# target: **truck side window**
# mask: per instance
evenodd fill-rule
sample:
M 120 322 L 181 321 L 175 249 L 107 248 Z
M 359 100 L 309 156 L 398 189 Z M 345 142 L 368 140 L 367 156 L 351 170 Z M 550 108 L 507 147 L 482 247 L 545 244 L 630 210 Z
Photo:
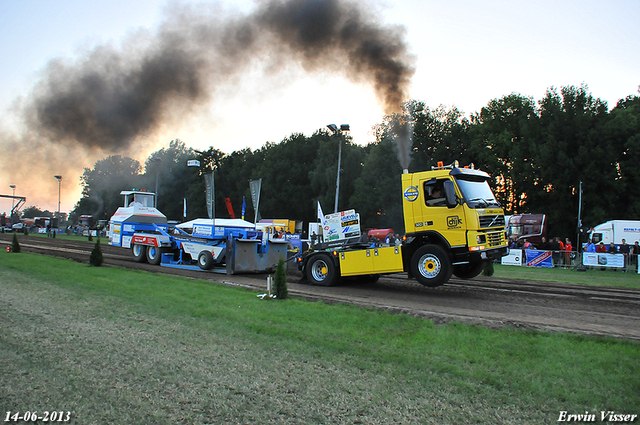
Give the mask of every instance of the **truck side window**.
M 424 183 L 425 204 L 429 207 L 446 206 L 446 200 L 444 190 L 444 183 L 445 179 L 438 180 L 431 180 Z

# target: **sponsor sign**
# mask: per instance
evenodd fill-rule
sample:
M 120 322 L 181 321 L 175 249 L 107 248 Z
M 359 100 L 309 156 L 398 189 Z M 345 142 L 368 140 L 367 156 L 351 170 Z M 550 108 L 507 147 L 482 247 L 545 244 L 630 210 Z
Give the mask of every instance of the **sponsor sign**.
M 507 256 L 503 257 L 502 256 L 501 263 L 503 265 L 509 265 L 522 266 L 523 250 L 517 249 L 512 249 Z
M 138 235 L 134 235 L 132 241 L 135 244 L 142 244 L 155 246 L 157 247 L 158 245 L 156 237 L 150 236 Z
M 193 227 L 192 234 L 193 236 L 198 237 L 208 238 L 212 238 L 213 234 L 212 235 L 213 226 L 209 225 L 194 225 Z
M 591 252 L 583 252 L 583 265 L 588 266 L 597 267 L 624 268 L 624 255 L 622 254 L 597 253 Z
M 117 246 L 121 244 L 120 238 L 121 240 L 121 224 L 119 223 L 111 223 L 111 226 L 109 238 L 110 244 Z
M 446 218 L 447 222 L 447 226 L 449 229 L 453 229 L 460 228 L 462 221 L 460 217 L 458 216 L 450 216 Z
M 360 236 L 360 219 L 359 215 L 354 209 L 345 211 L 326 215 L 323 224 L 323 232 L 324 240 L 327 241 L 351 238 Z
M 551 268 L 553 267 L 552 258 L 552 251 L 525 250 L 526 254 L 526 267 L 546 267 Z

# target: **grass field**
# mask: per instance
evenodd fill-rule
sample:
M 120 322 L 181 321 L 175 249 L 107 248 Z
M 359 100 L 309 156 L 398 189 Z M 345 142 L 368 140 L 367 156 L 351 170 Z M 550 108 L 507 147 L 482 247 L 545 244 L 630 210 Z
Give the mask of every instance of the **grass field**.
M 435 326 L 431 321 L 344 305 L 291 299 L 284 301 L 262 301 L 251 291 L 200 281 L 108 267 L 96 268 L 69 261 L 28 254 L 1 253 L 0 263 L 0 414 L 10 411 L 71 411 L 72 423 L 86 424 L 243 423 L 349 423 L 518 424 L 557 423 L 560 411 L 578 414 L 614 410 L 618 413 L 640 413 L 640 344 L 629 341 L 517 330 L 494 330 L 457 324 Z
M 526 267 L 496 265 L 495 270 L 494 277 L 501 278 L 519 279 L 552 282 L 559 282 L 590 285 L 597 286 L 606 286 L 632 288 L 640 288 L 640 274 L 611 269 L 602 270 L 598 268 L 584 271 L 578 271 L 574 269 L 550 268 Z

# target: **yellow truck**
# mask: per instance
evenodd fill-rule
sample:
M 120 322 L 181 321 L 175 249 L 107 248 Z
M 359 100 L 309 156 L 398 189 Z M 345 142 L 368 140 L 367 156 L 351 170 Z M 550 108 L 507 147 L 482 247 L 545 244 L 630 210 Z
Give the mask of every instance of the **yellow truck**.
M 330 286 L 337 283 L 341 277 L 356 276 L 370 276 L 375 278 L 381 274 L 405 272 L 421 284 L 431 287 L 439 286 L 447 282 L 453 274 L 460 278 L 472 278 L 480 273 L 487 262 L 507 255 L 508 249 L 504 212 L 489 186 L 490 175 L 471 166 L 460 168 L 457 162 L 446 167 L 440 163 L 429 171 L 409 173 L 406 169 L 402 176 L 403 203 L 405 235 L 401 244 L 381 247 L 370 247 L 367 238 L 317 244 L 297 258 L 298 267 L 312 284 Z

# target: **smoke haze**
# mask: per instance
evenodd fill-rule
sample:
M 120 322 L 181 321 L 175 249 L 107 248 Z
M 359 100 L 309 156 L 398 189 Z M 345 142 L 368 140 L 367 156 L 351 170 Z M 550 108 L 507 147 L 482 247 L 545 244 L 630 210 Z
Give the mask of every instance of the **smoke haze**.
M 340 0 L 260 1 L 253 12 L 247 15 L 223 13 L 218 7 L 174 5 L 156 33 L 140 32 L 126 40 L 121 49 L 110 45 L 97 46 L 74 60 L 58 59 L 49 63 L 40 80 L 22 105 L 23 133 L 7 137 L 2 143 L 16 153 L 16 159 L 3 156 L 2 171 L 23 188 L 30 185 L 59 173 L 78 175 L 82 170 L 78 165 L 91 167 L 100 155 L 119 153 L 125 155 L 145 148 L 143 140 L 149 140 L 161 127 L 181 122 L 215 99 L 216 91 L 236 80 L 258 63 L 274 74 L 291 63 L 300 64 L 307 73 L 326 72 L 338 74 L 352 81 L 370 83 L 386 113 L 400 112 L 413 72 L 413 57 L 408 53 L 403 27 L 386 25 L 370 12 L 367 4 Z M 42 164 L 36 171 L 31 164 Z

